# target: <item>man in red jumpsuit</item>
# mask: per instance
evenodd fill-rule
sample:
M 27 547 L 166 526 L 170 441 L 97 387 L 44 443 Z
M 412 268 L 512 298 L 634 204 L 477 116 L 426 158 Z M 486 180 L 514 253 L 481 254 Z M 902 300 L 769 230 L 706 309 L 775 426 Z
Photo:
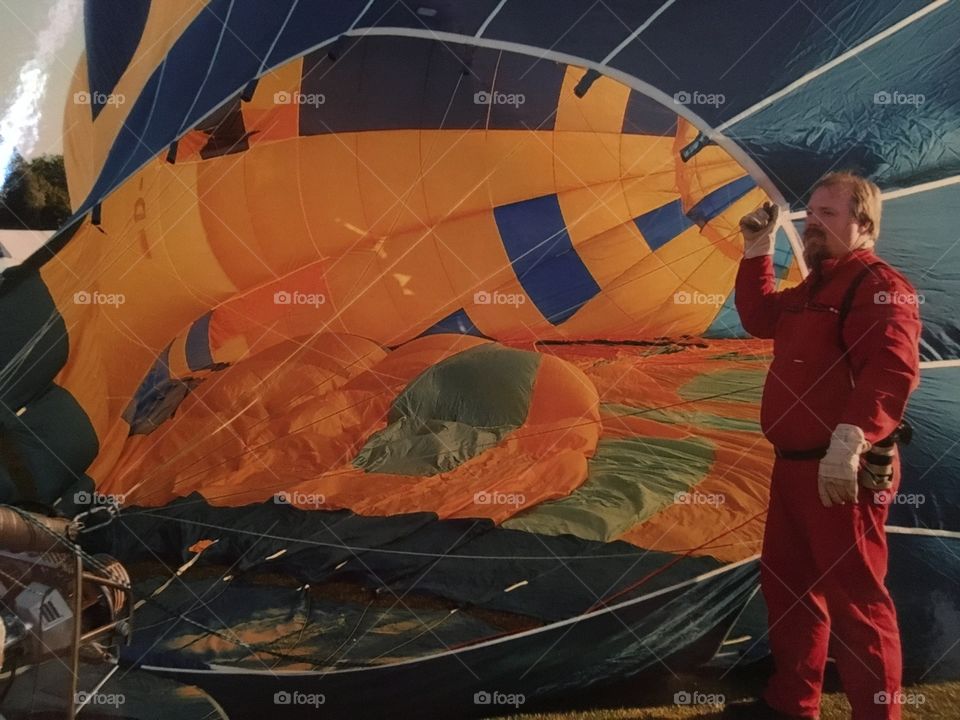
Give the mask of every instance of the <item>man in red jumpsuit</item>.
M 775 668 L 762 701 L 730 711 L 729 717 L 817 718 L 829 645 L 856 720 L 900 719 L 901 648 L 894 606 L 885 587 L 887 548 L 884 528 L 889 502 L 899 483 L 899 461 L 894 450 L 885 485 L 861 468 L 862 454 L 898 430 L 909 395 L 918 384 L 918 343 L 921 328 L 916 291 L 902 275 L 876 256 L 873 250 L 879 232 L 881 201 L 876 185 L 851 173 L 832 173 L 819 181 L 810 198 L 803 237 L 808 276 L 796 287 L 777 292 L 772 258 L 778 207 L 768 204 L 740 220 L 746 247 L 736 280 L 736 303 L 744 328 L 755 337 L 774 339 L 774 357 L 765 383 L 761 411 L 762 430 L 776 451 L 761 562 L 761 586 L 768 608 L 769 637 Z

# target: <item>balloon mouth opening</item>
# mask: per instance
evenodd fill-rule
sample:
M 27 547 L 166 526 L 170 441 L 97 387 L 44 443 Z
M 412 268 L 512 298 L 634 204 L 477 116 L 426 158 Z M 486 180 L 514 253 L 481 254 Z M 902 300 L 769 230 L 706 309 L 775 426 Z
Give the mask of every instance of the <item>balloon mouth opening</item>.
M 736 226 L 742 214 L 769 199 L 737 157 L 709 140 L 691 120 L 699 96 L 655 97 L 604 74 L 582 83 L 591 72 L 580 66 L 490 48 L 470 48 L 469 58 L 425 39 L 372 37 L 334 60 L 324 51 L 312 52 L 264 74 L 246 96 L 231 98 L 126 181 L 126 188 L 104 200 L 94 238 L 101 253 L 143 249 L 146 262 L 115 263 L 101 285 L 158 294 L 150 303 L 165 310 L 139 328 L 135 301 L 114 309 L 120 326 L 164 344 L 148 369 L 118 368 L 132 399 L 121 415 L 130 427 L 130 446 L 151 445 L 142 438 L 182 418 L 224 378 L 245 377 L 244 361 L 294 340 L 356 347 L 357 356 L 390 355 L 429 338 L 458 335 L 461 343 L 490 342 L 524 350 L 548 343 L 661 343 L 728 333 L 733 271 L 743 251 Z M 498 421 L 416 412 L 391 416 L 349 448 L 343 471 L 402 477 L 461 472 L 521 427 L 524 417 Z M 427 67 L 428 81 L 395 63 L 401 50 Z M 157 283 L 160 257 L 169 275 L 183 282 Z M 176 204 L 162 188 L 188 188 Z M 73 242 L 94 246 L 85 225 Z M 585 412 L 564 400 L 559 404 L 579 418 Z M 331 446 L 349 433 L 331 428 Z M 576 441 L 589 450 L 597 438 L 583 436 Z M 404 464 L 411 453 L 426 460 Z M 577 446 L 576 463 L 587 457 Z

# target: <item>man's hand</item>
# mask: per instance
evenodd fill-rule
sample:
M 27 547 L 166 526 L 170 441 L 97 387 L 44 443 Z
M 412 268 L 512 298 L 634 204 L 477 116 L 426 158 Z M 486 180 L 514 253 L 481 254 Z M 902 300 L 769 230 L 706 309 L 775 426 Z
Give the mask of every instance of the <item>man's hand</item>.
M 774 252 L 775 234 L 779 212 L 779 206 L 767 201 L 763 206 L 744 216 L 740 221 L 740 228 L 744 238 L 744 259 L 765 255 L 769 255 Z
M 832 434 L 830 445 L 825 456 L 821 460 L 818 471 L 818 490 L 820 499 L 825 508 L 843 504 L 848 501 L 856 502 L 858 498 L 858 474 L 861 454 L 870 448 L 870 443 L 865 439 L 863 431 L 857 426 L 846 424 L 839 424 Z

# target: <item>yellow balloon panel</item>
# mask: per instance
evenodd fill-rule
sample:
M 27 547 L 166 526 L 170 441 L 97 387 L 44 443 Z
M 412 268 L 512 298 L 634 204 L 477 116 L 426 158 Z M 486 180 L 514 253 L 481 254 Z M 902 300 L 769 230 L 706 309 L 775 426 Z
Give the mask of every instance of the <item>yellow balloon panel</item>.
M 553 133 L 549 131 L 503 130 L 485 133 L 485 173 L 490 205 L 499 206 L 556 192 L 557 187 L 554 171 L 555 157 L 553 147 Z
M 654 136 L 626 134 L 620 136 L 621 155 L 619 176 L 623 178 L 642 179 L 647 191 L 658 192 L 676 193 L 676 169 L 679 161 L 673 138 Z
M 679 155 L 699 131 L 682 118 L 670 137 L 621 132 L 632 90 L 609 78 L 599 77 L 582 98 L 572 91 L 586 71 L 568 66 L 551 128 L 497 129 L 492 108 L 484 125 L 461 129 L 405 128 L 298 136 L 305 107 L 278 99 L 299 91 L 304 65 L 299 58 L 263 75 L 250 102 L 230 101 L 226 118 L 243 126 L 243 143 L 232 149 L 209 123 L 182 138 L 172 164 L 158 157 L 102 203 L 102 228 L 86 228 L 45 268 L 67 321 L 80 325 L 73 348 L 89 348 L 91 333 L 108 340 L 123 363 L 94 354 L 82 361 L 74 349 L 64 377 L 92 409 L 98 433 L 111 434 L 124 402 L 100 397 L 129 398 L 158 354 L 170 343 L 170 369 L 176 377 L 197 377 L 199 362 L 233 363 L 292 339 L 326 333 L 355 335 L 385 347 L 405 343 L 454 313 L 488 336 L 520 344 L 539 340 L 636 339 L 703 333 L 730 292 L 742 245 L 736 225 L 739 216 L 767 198 L 761 189 L 743 190 L 746 171 L 722 148 L 708 145 L 685 163 Z M 88 184 L 121 113 L 112 107 L 85 145 L 69 149 L 68 160 L 79 187 Z M 69 307 L 73 291 L 93 289 L 129 296 L 116 309 Z M 137 69 L 124 76 L 132 88 L 142 80 Z M 686 302 L 684 293 L 710 296 L 711 300 Z
M 428 215 L 431 222 L 438 222 L 451 215 L 460 216 L 489 210 L 491 202 L 487 184 L 487 153 L 485 133 L 480 131 L 436 130 L 422 130 L 420 144 L 422 156 L 422 179 Z
M 648 178 L 626 178 L 621 181 L 630 217 L 636 218 L 674 201 L 678 198 L 676 187 L 676 178 L 672 171 L 668 174 L 664 173 L 658 173 L 653 176 L 653 183 L 648 182 Z
M 501 241 L 493 214 L 488 208 L 482 211 L 452 218 L 437 225 L 433 233 L 444 270 L 455 292 L 455 298 L 463 297 L 477 290 L 492 290 L 516 279 Z
M 299 159 L 295 167 L 287 167 L 287 173 L 296 172 L 299 192 L 305 200 L 303 208 L 312 237 L 328 255 L 335 256 L 365 242 L 368 231 L 362 198 L 360 194 L 357 172 L 357 136 L 353 133 L 342 133 L 337 136 L 325 135 L 298 139 L 294 142 Z
M 602 133 L 619 136 L 630 91 L 629 87 L 607 77 L 601 77 L 594 81 L 587 93 L 581 98 L 574 93 L 574 89 L 587 71 L 583 68 L 570 66 L 565 73 L 555 116 L 555 130 L 559 132 Z
M 165 263 L 169 270 L 159 266 L 157 272 L 162 276 L 166 273 L 170 288 L 181 288 L 189 295 L 191 304 L 202 304 L 207 307 L 229 298 L 238 291 L 238 287 L 221 266 L 218 258 L 207 240 L 201 208 L 196 201 L 197 165 L 172 166 L 162 161 L 157 161 L 146 169 L 154 168 L 155 175 L 153 179 L 145 172 L 144 199 L 146 216 L 142 224 L 143 242 L 152 249 L 152 260 Z M 104 215 L 113 213 L 112 207 L 105 206 Z M 138 275 L 147 268 L 134 268 Z
M 631 330 L 639 337 L 661 337 L 679 334 L 694 334 L 703 330 L 692 330 L 688 310 L 679 306 L 675 301 L 674 295 L 683 288 L 686 278 L 710 256 L 713 250 L 698 240 L 698 228 L 694 227 L 688 230 L 657 251 L 645 257 L 622 274 L 607 288 L 607 292 L 620 307 L 629 308 L 635 323 Z M 709 319 L 704 313 L 700 317 L 705 328 L 717 313 L 715 308 Z
M 558 132 L 554 132 L 555 172 L 557 187 L 562 189 L 585 188 L 608 182 L 619 177 L 620 163 L 620 136 L 616 134 L 606 134 L 583 132 Z
M 282 275 L 296 270 L 306 262 L 326 255 L 325 245 L 326 237 L 321 229 L 310 224 L 307 207 L 324 201 L 311 193 L 308 184 L 303 181 L 304 173 L 300 164 L 302 160 L 299 141 L 272 143 L 256 147 L 244 155 L 244 186 L 246 197 L 245 206 L 250 209 L 250 227 L 258 239 L 257 245 L 263 249 L 265 263 L 277 274 Z M 325 204 L 328 208 L 332 204 L 328 199 Z M 278 188 L 283 188 L 285 192 L 277 192 Z
M 425 227 L 429 224 L 421 178 L 420 132 L 415 130 L 381 133 L 359 133 L 357 144 L 357 159 L 359 192 L 365 215 L 367 232 L 377 238 L 385 238 L 394 233 Z
M 594 278 L 601 287 L 608 288 L 622 275 L 625 270 L 649 255 L 651 252 L 632 220 L 590 237 L 588 241 L 582 242 L 578 245 L 578 253 Z
M 579 188 L 558 193 L 559 203 L 572 244 L 576 247 L 583 245 L 590 239 L 626 223 L 632 223 L 632 217 L 624 195 L 621 181 L 615 180 L 586 188 Z M 635 236 L 638 243 L 642 244 L 638 231 Z
M 404 320 L 395 303 L 389 285 L 395 281 L 384 276 L 375 250 L 348 252 L 331 265 L 326 274 L 331 296 L 331 305 L 334 311 L 328 331 L 343 332 L 373 338 L 380 342 L 394 336 L 399 329 L 404 327 Z
M 247 192 L 245 164 L 242 157 L 236 162 L 203 163 L 199 165 L 197 179 L 197 198 L 207 240 L 225 272 L 238 288 L 251 287 L 278 273 L 270 264 L 269 238 L 260 238 L 255 234 L 251 216 L 256 210 L 268 209 L 262 204 L 252 209 L 248 204 L 250 197 Z M 266 204 L 266 199 L 261 197 L 260 202 Z
M 432 230 L 419 230 L 395 235 L 380 243 L 375 251 L 379 282 L 389 294 L 393 306 L 402 319 L 393 329 L 393 334 L 383 339 L 386 345 L 394 345 L 417 334 L 456 309 L 456 293 L 446 274 L 437 245 L 437 237 Z
M 607 291 L 592 298 L 569 319 L 561 327 L 563 333 L 562 337 L 570 339 L 613 337 L 621 333 L 632 333 L 642 313 L 632 303 L 635 299 L 634 295 L 618 291 L 617 280 L 611 282 Z

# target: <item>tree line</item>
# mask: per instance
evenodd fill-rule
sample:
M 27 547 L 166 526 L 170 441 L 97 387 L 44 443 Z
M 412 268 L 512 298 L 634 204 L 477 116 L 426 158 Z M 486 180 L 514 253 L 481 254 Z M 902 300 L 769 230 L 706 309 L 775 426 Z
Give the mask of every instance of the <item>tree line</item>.
M 21 229 L 56 230 L 71 214 L 63 157 L 59 155 L 44 155 L 28 161 L 18 154 L 14 154 L 7 179 L 0 190 L 0 229 Z

